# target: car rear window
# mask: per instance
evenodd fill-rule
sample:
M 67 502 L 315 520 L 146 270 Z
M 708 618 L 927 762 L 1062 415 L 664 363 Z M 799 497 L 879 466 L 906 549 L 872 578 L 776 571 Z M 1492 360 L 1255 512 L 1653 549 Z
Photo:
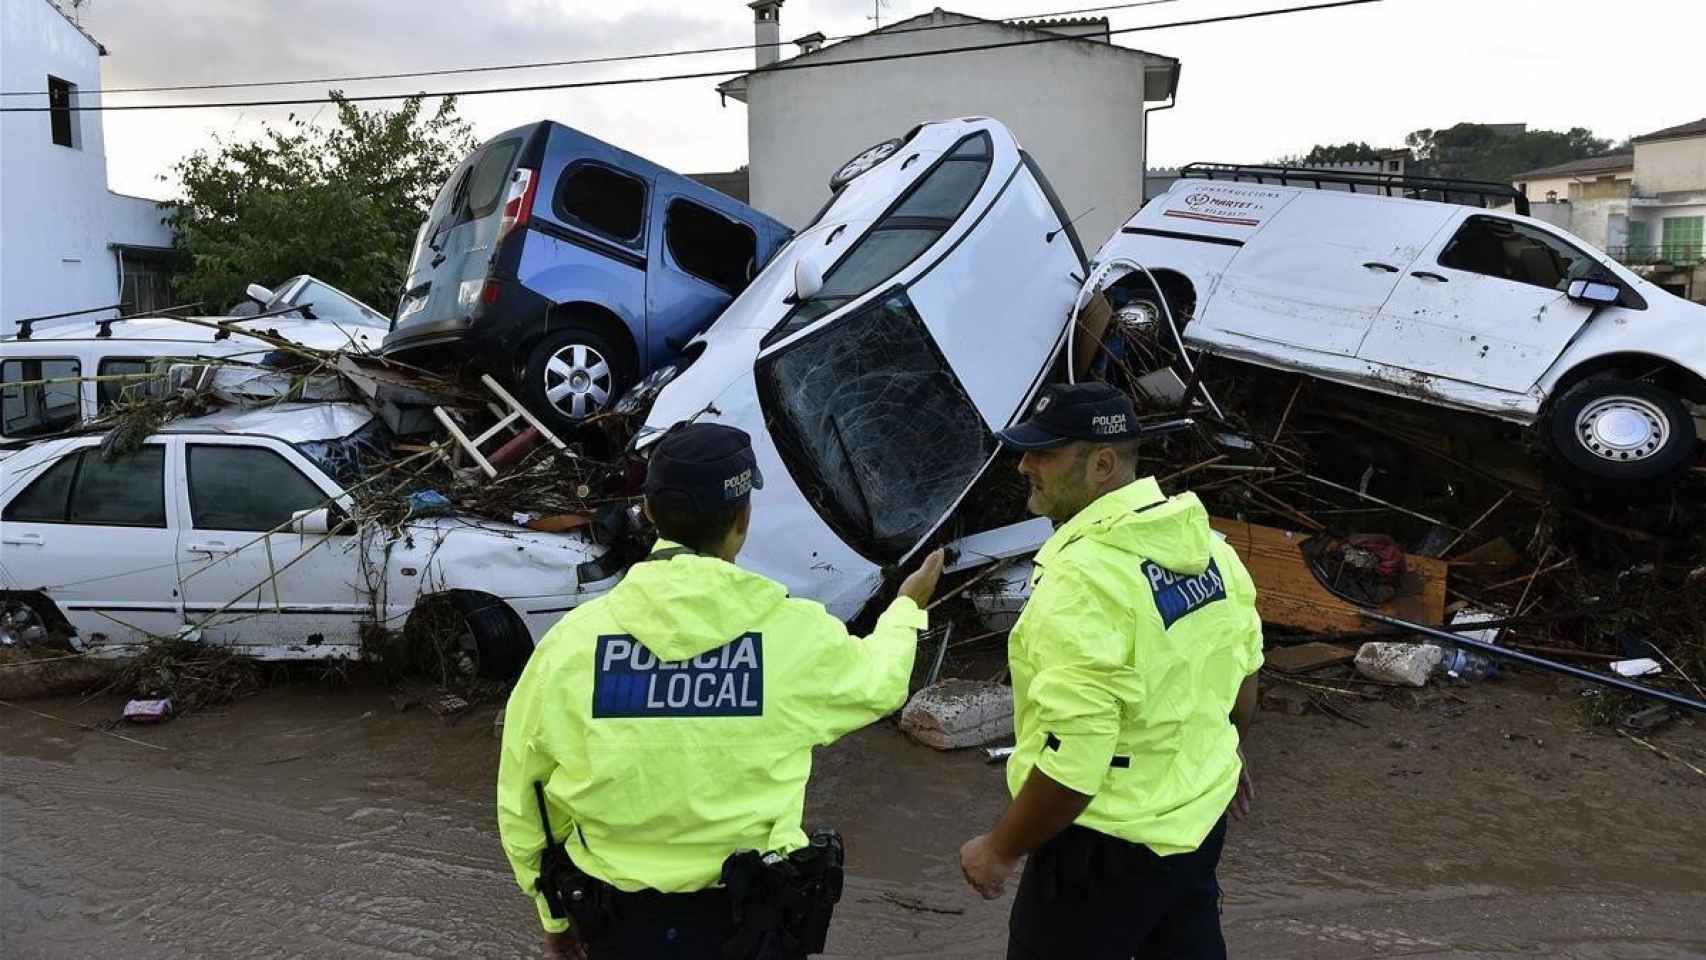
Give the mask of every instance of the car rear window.
M 503 196 L 507 178 L 521 145 L 521 139 L 513 138 L 492 144 L 484 149 L 475 162 L 468 179 L 466 190 L 465 209 L 459 218 L 465 220 L 478 220 L 490 215 L 496 210 Z
M 598 164 L 582 163 L 569 168 L 561 177 L 555 199 L 555 212 L 564 220 L 623 243 L 633 243 L 639 239 L 643 228 L 646 200 L 646 184 L 639 179 Z
M 800 489 L 842 539 L 875 562 L 894 563 L 920 542 L 968 489 L 996 452 L 996 440 L 930 337 L 909 298 L 899 288 L 856 313 L 761 359 L 756 370 L 759 394 L 779 452 Z
M 764 346 L 779 341 L 883 284 L 930 248 L 957 221 L 980 190 L 992 166 L 993 146 L 988 132 L 979 132 L 963 138 L 909 189 L 825 275 L 823 288 L 810 300 L 797 304 L 764 339 Z
M 74 425 L 80 418 L 81 363 L 75 358 L 9 359 L 0 364 L 0 433 L 7 437 L 20 438 L 55 433 Z

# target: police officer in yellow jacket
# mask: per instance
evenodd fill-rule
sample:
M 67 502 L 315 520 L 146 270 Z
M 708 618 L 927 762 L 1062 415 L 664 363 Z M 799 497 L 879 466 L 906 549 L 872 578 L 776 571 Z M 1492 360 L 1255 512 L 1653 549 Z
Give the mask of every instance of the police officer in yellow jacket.
M 658 441 L 647 469 L 646 508 L 661 536 L 648 559 L 633 566 L 616 588 L 567 614 L 539 643 L 508 702 L 496 792 L 501 840 L 522 889 L 535 899 L 551 956 L 643 958 L 797 957 L 817 948 L 840 884 L 839 839 L 802 832 L 802 810 L 813 745 L 826 744 L 897 709 L 905 699 L 923 612 L 942 567 L 939 551 L 910 576 L 867 638 L 856 637 L 816 602 L 790 598 L 784 586 L 733 565 L 751 522 L 750 490 L 763 485 L 745 432 L 718 424 L 680 424 Z
M 1166 498 L 1153 478 L 1136 477 L 1138 426 L 1129 399 L 1100 383 L 1053 388 L 1040 397 L 1031 418 L 1001 434 L 1004 443 L 1024 451 L 1019 470 L 1030 482 L 1029 509 L 1054 520 L 1055 532 L 1036 556 L 1032 593 L 1009 639 L 1017 743 L 1006 772 L 1013 803 L 992 831 L 963 844 L 960 863 L 968 881 L 986 898 L 998 897 L 1021 857 L 1028 856 L 1009 920 L 1009 958 L 1224 957 L 1216 873 L 1228 813 L 1247 813 L 1249 792 L 1239 741 L 1255 710 L 1255 674 L 1263 659 L 1253 583 L 1235 553 L 1213 534 L 1203 507 L 1192 493 Z

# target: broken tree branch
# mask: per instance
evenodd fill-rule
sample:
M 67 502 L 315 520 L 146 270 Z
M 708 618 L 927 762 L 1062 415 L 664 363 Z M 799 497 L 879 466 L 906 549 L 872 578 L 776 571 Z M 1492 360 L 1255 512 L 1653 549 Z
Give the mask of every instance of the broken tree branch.
M 1311 474 L 1304 473 L 1304 477 L 1310 480 L 1380 505 L 1415 518 L 1461 533 L 1462 529 L 1446 522 L 1409 509 L 1355 489 L 1332 482 Z

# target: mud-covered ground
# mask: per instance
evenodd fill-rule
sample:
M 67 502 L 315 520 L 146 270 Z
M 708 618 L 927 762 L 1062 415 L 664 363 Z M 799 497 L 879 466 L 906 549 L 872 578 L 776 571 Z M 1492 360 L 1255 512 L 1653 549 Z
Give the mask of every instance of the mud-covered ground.
M 0 956 L 18 959 L 76 957 L 514 957 L 535 955 L 538 933 L 497 847 L 490 798 L 496 760 L 489 707 L 448 726 L 419 708 L 399 715 L 381 692 L 277 689 L 216 712 L 120 733 L 164 749 L 153 749 L 0 707 Z M 1668 958 L 1706 955 L 1706 778 L 1625 738 L 1583 728 L 1570 686 L 1529 677 L 1359 707 L 1366 728 L 1324 716 L 1265 712 L 1248 749 L 1259 794 L 1252 819 L 1233 829 L 1222 869 L 1227 940 L 1236 957 L 1493 957 Z M 808 819 L 837 824 L 847 837 L 852 873 L 831 937 L 831 955 L 845 957 L 1002 957 L 1006 901 L 981 902 L 963 886 L 954 857 L 960 841 L 991 823 L 1004 802 L 1000 772 L 974 752 L 944 755 L 910 744 L 885 722 L 820 753 Z M 1706 770 L 1706 725 L 1683 720 L 1651 737 L 1654 744 Z M 118 701 L 41 700 L 26 707 L 91 724 L 117 716 Z

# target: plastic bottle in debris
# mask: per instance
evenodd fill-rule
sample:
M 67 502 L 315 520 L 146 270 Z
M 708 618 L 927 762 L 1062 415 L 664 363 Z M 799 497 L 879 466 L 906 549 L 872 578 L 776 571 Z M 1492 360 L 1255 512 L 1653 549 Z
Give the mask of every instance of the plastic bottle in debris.
M 1485 655 L 1463 648 L 1447 646 L 1443 648 L 1443 655 L 1432 673 L 1437 677 L 1445 677 L 1466 682 L 1472 682 L 1495 678 L 1499 675 L 1497 663 Z

